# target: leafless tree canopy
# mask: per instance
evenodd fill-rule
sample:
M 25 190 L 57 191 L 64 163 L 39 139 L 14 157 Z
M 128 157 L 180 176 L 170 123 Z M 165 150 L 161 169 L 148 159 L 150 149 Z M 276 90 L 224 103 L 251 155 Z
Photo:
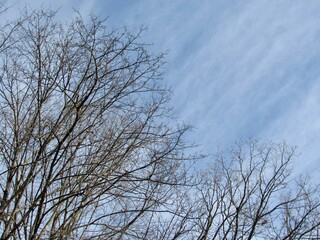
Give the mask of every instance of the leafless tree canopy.
M 295 148 L 290 148 L 285 144 L 259 144 L 256 140 L 241 142 L 227 156 L 221 153 L 216 155 L 213 163 L 201 176 L 202 183 L 197 186 L 198 190 L 195 202 L 197 203 L 194 225 L 196 239 L 304 239 L 314 239 L 317 235 L 320 239 L 320 232 L 318 232 L 320 221 L 319 217 L 320 211 L 319 187 L 314 184 L 310 185 L 306 177 L 293 177 L 291 169 L 295 152 Z
M 301 239 L 315 234 L 319 225 L 319 189 L 303 180 L 291 178 L 290 165 L 294 156 L 294 150 L 284 145 L 261 145 L 254 141 L 240 145 L 232 151 L 231 158 L 218 154 L 210 167 L 196 174 L 196 170 L 188 167 L 200 155 L 187 155 L 183 137 L 189 126 L 172 124 L 168 104 L 170 92 L 161 82 L 161 68 L 163 64 L 163 54 L 155 55 L 150 53 L 146 44 L 141 43 L 140 35 L 143 29 L 134 34 L 127 31 L 110 30 L 105 26 L 109 23 L 93 16 L 86 22 L 79 16 L 63 27 L 55 18 L 55 12 L 42 10 L 22 15 L 20 19 L 0 25 L 0 239 L 253 239 L 260 236 L 269 239 Z
M 165 122 L 168 116 L 167 104 L 169 92 L 159 84 L 160 77 L 159 69 L 162 65 L 162 55 L 156 56 L 149 53 L 144 44 L 138 43 L 141 31 L 135 34 L 114 31 L 108 32 L 103 21 L 93 17 L 87 24 L 79 17 L 64 28 L 54 20 L 55 13 L 48 11 L 38 11 L 25 16 L 22 20 L 2 28 L 1 50 L 0 97 L 1 109 L 0 116 L 1 186 L 0 227 L 1 239 L 84 238 L 88 236 L 104 239 L 110 238 L 135 237 L 140 238 L 149 233 L 143 230 L 155 220 L 157 211 L 167 211 L 166 203 L 176 185 L 184 185 L 187 179 L 183 168 L 184 160 L 189 158 L 182 155 L 184 147 L 181 138 L 188 127 L 184 126 L 169 127 Z M 159 231 L 150 227 L 150 231 Z

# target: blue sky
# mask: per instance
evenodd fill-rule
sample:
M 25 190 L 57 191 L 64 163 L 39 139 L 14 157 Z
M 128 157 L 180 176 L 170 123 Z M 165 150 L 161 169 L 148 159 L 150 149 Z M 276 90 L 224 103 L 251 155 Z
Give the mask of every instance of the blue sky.
M 149 29 L 143 36 L 144 42 L 153 43 L 153 51 L 164 51 L 169 49 L 164 77 L 164 81 L 174 89 L 172 103 L 176 115 L 183 121 L 193 124 L 196 129 L 187 136 L 193 141 L 202 144 L 204 151 L 210 154 L 214 152 L 219 144 L 223 150 L 240 138 L 259 138 L 265 141 L 271 140 L 278 141 L 285 140 L 291 145 L 296 145 L 301 154 L 296 168 L 312 173 L 319 173 L 320 149 L 320 1 L 316 0 L 301 1 L 295 0 L 253 0 L 247 1 L 207 0 L 198 1 L 192 0 L 81 0 L 42 0 L 24 1 L 20 0 L 14 8 L 21 8 L 26 1 L 31 7 L 61 7 L 59 17 L 62 21 L 70 19 L 74 7 L 84 15 L 91 12 L 101 17 L 109 17 L 108 22 L 111 27 L 120 27 L 126 25 L 131 31 L 136 31 L 140 25 L 148 25 Z

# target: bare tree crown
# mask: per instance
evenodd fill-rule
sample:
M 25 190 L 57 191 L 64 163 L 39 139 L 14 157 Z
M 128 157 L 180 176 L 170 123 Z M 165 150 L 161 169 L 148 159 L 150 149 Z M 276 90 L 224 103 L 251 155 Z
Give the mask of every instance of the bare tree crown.
M 229 155 L 217 154 L 210 166 L 203 170 L 190 168 L 193 161 L 202 158 L 197 154 L 187 155 L 184 133 L 191 127 L 182 124 L 176 125 L 171 121 L 168 103 L 170 92 L 161 81 L 161 69 L 163 65 L 163 54 L 151 54 L 147 44 L 141 43 L 142 28 L 135 35 L 125 30 L 110 30 L 105 26 L 109 23 L 92 15 L 86 22 L 79 15 L 66 26 L 61 25 L 55 18 L 56 12 L 40 10 L 22 15 L 19 19 L 0 26 L 0 239 L 200 239 L 296 239 L 311 238 L 318 233 L 320 200 L 318 186 L 293 177 L 290 169 L 295 151 L 284 144 L 261 144 L 256 141 L 241 142 Z M 0 10 L 6 5 L 0 4 Z
M 141 224 L 147 224 L 154 216 L 147 212 L 155 212 L 160 209 L 165 211 L 164 205 L 175 184 L 185 184 L 185 174 L 182 166 L 188 157 L 182 155 L 184 146 L 180 138 L 189 126 L 169 128 L 164 122 L 168 115 L 168 89 L 163 88 L 159 82 L 162 78 L 159 70 L 163 63 L 163 55 L 151 55 L 144 44 L 138 42 L 142 30 L 135 34 L 127 32 L 109 31 L 105 26 L 105 22 L 93 17 L 86 24 L 80 16 L 64 27 L 56 22 L 54 11 L 36 11 L 15 24 L 5 26 L 2 31 L 0 82 L 0 141 L 1 166 L 0 231 L 2 239 L 17 238 L 24 239 L 61 238 L 76 239 L 94 236 L 104 238 L 120 238 L 124 235 L 141 237 Z

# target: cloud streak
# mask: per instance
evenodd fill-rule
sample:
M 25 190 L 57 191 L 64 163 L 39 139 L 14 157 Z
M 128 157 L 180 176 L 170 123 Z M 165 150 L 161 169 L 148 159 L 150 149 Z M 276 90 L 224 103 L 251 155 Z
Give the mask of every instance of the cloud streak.
M 320 1 L 294 1 L 290 0 L 270 1 L 266 0 L 256 1 L 213 1 L 205 0 L 200 2 L 188 0 L 166 1 L 113 1 L 109 0 L 105 1 L 83 1 L 79 4 L 75 1 L 67 1 L 67 8 L 79 6 L 83 13 L 92 11 L 103 17 L 109 16 L 110 25 L 119 27 L 124 24 L 136 31 L 139 25 L 148 24 L 150 29 L 144 36 L 144 41 L 154 43 L 154 51 L 170 49 L 165 75 L 165 83 L 172 86 L 175 92 L 173 99 L 174 110 L 180 118 L 195 125 L 197 130 L 191 134 L 190 139 L 203 144 L 207 152 L 213 152 L 217 144 L 225 148 L 239 138 L 257 137 L 264 139 L 285 140 L 290 144 L 299 146 L 303 162 L 300 166 L 306 169 L 317 169 L 317 160 L 319 160 L 320 112 L 320 42 Z M 45 4 L 44 0 L 36 2 Z

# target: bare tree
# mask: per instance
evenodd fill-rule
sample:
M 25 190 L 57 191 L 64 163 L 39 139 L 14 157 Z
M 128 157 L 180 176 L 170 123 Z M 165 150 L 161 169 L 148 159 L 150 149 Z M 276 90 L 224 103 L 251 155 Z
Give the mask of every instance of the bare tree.
M 295 149 L 289 147 L 285 144 L 260 144 L 254 140 L 246 142 L 240 142 L 231 152 L 230 158 L 222 153 L 217 154 L 213 163 L 209 168 L 203 172 L 201 178 L 202 182 L 198 187 L 198 191 L 195 200 L 197 212 L 194 216 L 194 239 L 310 239 L 317 234 L 320 223 L 319 215 L 320 211 L 319 187 L 315 184 L 311 184 L 305 179 L 292 176 L 291 166 L 293 162 Z
M 189 184 L 186 162 L 195 157 L 184 154 L 185 146 L 181 138 L 189 126 L 168 124 L 169 113 L 168 102 L 170 91 L 161 85 L 161 70 L 163 55 L 152 55 L 147 50 L 147 45 L 138 41 L 143 28 L 136 35 L 125 31 L 107 30 L 105 22 L 93 16 L 87 23 L 79 16 L 65 28 L 55 20 L 55 11 L 35 11 L 24 16 L 18 24 L 8 25 L 1 29 L 0 52 L 0 239 L 134 239 L 150 238 L 149 235 L 164 237 L 174 236 L 179 230 L 170 233 L 167 228 L 184 216 L 179 216 L 179 204 L 175 205 L 171 200 L 173 195 L 183 194 L 183 188 Z M 161 231 L 159 218 L 165 230 Z
M 87 21 L 78 16 L 65 27 L 55 20 L 55 12 L 42 10 L 24 14 L 19 20 L 0 25 L 0 239 L 259 239 L 309 239 L 317 232 L 320 222 L 318 218 L 320 208 L 319 187 L 303 178 L 292 177 L 291 166 L 295 151 L 284 144 L 259 144 L 255 141 L 243 142 L 233 149 L 230 158 L 221 153 L 217 154 L 211 166 L 200 173 L 198 182 L 193 177 L 192 162 L 202 156 L 186 154 L 183 137 L 189 126 L 172 124 L 168 102 L 171 92 L 161 84 L 161 68 L 163 64 L 163 54 L 155 55 L 148 52 L 148 45 L 140 42 L 141 29 L 134 35 L 125 29 L 121 31 L 106 28 L 107 22 L 93 16 Z M 0 2 L 0 14 L 4 12 L 6 5 Z

